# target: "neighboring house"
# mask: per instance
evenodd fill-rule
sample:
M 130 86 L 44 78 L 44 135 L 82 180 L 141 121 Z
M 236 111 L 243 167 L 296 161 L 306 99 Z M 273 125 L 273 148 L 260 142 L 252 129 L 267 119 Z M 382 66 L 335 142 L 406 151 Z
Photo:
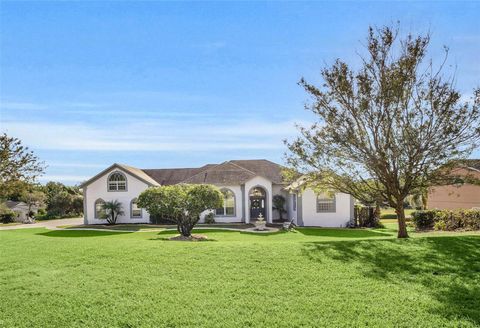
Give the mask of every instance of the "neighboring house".
M 106 222 L 101 219 L 101 206 L 105 201 L 117 200 L 123 204 L 125 215 L 118 217 L 118 223 L 150 223 L 149 213 L 136 205 L 137 198 L 141 192 L 150 187 L 183 183 L 192 184 L 211 184 L 219 187 L 224 196 L 224 207 L 214 210 L 215 221 L 230 223 L 237 222 L 250 223 L 261 215 L 270 223 L 278 219 L 278 213 L 272 209 L 272 197 L 277 194 L 285 196 L 287 213 L 284 217 L 295 220 L 298 225 L 305 226 L 314 226 L 337 227 L 345 226 L 353 219 L 353 199 L 350 195 L 339 193 L 332 197 L 324 195 L 317 195 L 310 189 L 303 190 L 292 185 L 288 186 L 282 179 L 282 166 L 266 160 L 233 160 L 218 164 L 210 164 L 197 168 L 157 169 L 140 169 L 120 164 L 114 164 L 82 184 L 84 196 L 84 224 L 101 224 Z
M 19 201 L 13 201 L 9 200 L 5 202 L 5 203 L 8 208 L 17 214 L 17 216 L 15 219 L 16 222 L 24 222 L 28 217 L 29 208 L 27 204 L 23 202 Z M 37 213 L 38 209 L 35 205 L 30 208 L 33 213 Z
M 480 208 L 480 185 L 469 184 L 459 181 L 459 184 L 444 186 L 439 186 L 431 188 L 428 193 L 427 206 L 430 209 L 463 209 Z M 469 176 L 480 180 L 480 159 L 473 159 L 467 161 L 465 165 L 460 166 L 451 173 L 462 176 Z

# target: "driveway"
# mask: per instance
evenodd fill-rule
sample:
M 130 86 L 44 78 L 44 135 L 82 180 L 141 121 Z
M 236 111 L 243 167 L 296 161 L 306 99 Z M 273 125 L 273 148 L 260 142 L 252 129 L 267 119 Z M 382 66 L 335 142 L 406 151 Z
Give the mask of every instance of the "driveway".
M 2 226 L 2 224 L 0 224 L 0 230 L 11 230 L 15 229 L 34 228 L 44 227 L 50 229 L 56 229 L 57 226 L 68 225 L 79 225 L 83 224 L 83 217 L 78 217 L 80 218 L 69 218 L 53 220 L 39 221 L 33 224 L 23 224 L 6 226 Z

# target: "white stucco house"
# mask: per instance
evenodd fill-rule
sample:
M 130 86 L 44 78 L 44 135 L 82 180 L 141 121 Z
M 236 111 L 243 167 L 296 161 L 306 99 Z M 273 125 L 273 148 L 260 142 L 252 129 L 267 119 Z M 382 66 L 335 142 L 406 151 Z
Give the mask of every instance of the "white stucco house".
M 261 215 L 270 223 L 278 219 L 279 214 L 272 209 L 272 198 L 276 195 L 283 195 L 286 200 L 286 213 L 282 216 L 289 220 L 293 219 L 298 226 L 345 227 L 353 218 L 353 210 L 354 200 L 350 195 L 341 193 L 330 196 L 323 194 L 318 195 L 311 189 L 298 187 L 284 183 L 281 174 L 282 166 L 267 160 L 232 160 L 218 164 L 210 164 L 197 168 L 151 169 L 141 169 L 121 164 L 113 164 L 81 185 L 84 195 L 84 224 L 104 224 L 105 220 L 100 218 L 101 204 L 106 201 L 117 200 L 123 204 L 125 215 L 118 217 L 118 223 L 150 223 L 149 212 L 136 206 L 136 200 L 140 193 L 150 187 L 182 183 L 197 184 L 204 183 L 218 186 L 224 195 L 224 207 L 214 210 L 216 222 L 232 223 L 236 222 L 249 223 L 256 219 Z

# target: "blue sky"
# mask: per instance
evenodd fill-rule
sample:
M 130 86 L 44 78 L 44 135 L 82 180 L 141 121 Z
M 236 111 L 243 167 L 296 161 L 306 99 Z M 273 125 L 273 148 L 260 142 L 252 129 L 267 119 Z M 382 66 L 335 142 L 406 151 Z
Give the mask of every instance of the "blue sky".
M 480 84 L 480 16 L 480 2 L 241 2 L 75 2 L 0 2 L 0 130 L 20 138 L 49 165 L 43 180 L 56 180 L 74 185 L 113 163 L 119 162 L 142 168 L 189 167 L 235 159 L 263 158 L 282 163 L 285 150 L 282 140 L 296 135 L 294 122 L 304 123 L 312 121 L 312 115 L 303 109 L 307 96 L 297 83 L 302 76 L 313 82 L 319 82 L 319 69 L 339 58 L 355 64 L 358 60 L 356 52 L 362 50 L 368 26 L 390 24 L 399 20 L 405 32 L 432 32 L 431 56 L 438 63 L 441 59 L 442 44 L 450 46 L 449 64 L 457 67 L 457 87 L 467 96 Z M 480 151 L 472 155 L 480 158 Z

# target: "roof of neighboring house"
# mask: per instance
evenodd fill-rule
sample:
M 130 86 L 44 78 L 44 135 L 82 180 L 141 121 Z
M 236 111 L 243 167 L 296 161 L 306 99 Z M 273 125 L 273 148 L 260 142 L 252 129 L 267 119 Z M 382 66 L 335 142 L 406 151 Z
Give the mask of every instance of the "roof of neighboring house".
M 464 161 L 466 167 L 475 169 L 480 171 L 480 159 L 468 159 Z
M 227 185 L 233 185 L 242 184 L 256 176 L 261 176 L 271 181 L 276 184 L 282 184 L 282 166 L 264 159 L 258 160 L 233 160 L 218 164 L 209 164 L 196 168 L 149 169 L 140 169 L 121 164 L 115 164 L 104 170 L 81 185 L 82 187 L 87 185 L 94 181 L 115 167 L 122 169 L 142 180 L 150 185 L 158 186 L 159 185 L 171 185 L 181 183 L 189 183 L 196 184 L 201 183 Z
M 19 201 L 6 200 L 5 204 L 9 209 L 14 210 L 14 209 L 19 210 L 19 209 L 24 210 L 28 210 L 28 206 L 26 203 Z M 36 207 L 37 206 L 32 206 L 32 209 L 35 209 Z

